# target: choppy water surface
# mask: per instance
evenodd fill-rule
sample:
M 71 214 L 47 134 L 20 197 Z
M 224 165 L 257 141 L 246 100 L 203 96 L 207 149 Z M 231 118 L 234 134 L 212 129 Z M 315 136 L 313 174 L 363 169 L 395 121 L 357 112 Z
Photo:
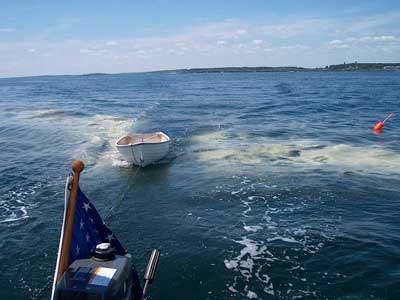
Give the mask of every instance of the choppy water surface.
M 97 76 L 66 76 L 6 79 L 0 79 L 0 267 L 0 299 L 48 299 L 55 262 L 63 205 L 64 182 L 72 159 L 83 159 L 86 164 L 81 185 L 118 237 L 134 256 L 138 268 L 143 274 L 151 249 L 160 248 L 162 257 L 156 281 L 151 290 L 154 299 L 400 299 L 400 215 L 399 211 L 400 173 L 400 124 L 397 117 L 388 122 L 383 133 L 377 136 L 370 128 L 389 111 L 399 111 L 400 73 L 222 73 L 218 74 L 136 74 Z M 127 166 L 113 144 L 118 137 L 132 131 L 141 132 L 163 130 L 175 140 L 168 157 L 157 165 L 144 169 Z

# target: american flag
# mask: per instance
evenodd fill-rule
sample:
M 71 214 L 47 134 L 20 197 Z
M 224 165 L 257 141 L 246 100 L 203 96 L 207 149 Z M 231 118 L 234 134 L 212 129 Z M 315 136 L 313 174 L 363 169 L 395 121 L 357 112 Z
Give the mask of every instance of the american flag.
M 71 199 L 69 189 L 73 179 L 70 175 L 66 181 L 65 197 L 64 218 L 61 235 L 53 285 L 52 290 L 51 299 L 55 299 L 55 294 L 58 281 L 66 270 L 75 260 L 82 259 L 87 259 L 91 258 L 97 245 L 103 243 L 109 243 L 113 249 L 115 254 L 124 256 L 127 252 L 113 233 L 105 224 L 94 206 L 80 189 L 78 185 L 77 190 L 77 195 L 75 205 L 75 213 L 73 217 L 72 235 L 67 236 L 71 238 L 67 264 L 65 265 L 63 244 L 64 242 L 67 218 L 68 204 Z M 142 299 L 142 290 L 139 276 L 133 263 L 130 270 L 132 278 L 132 291 L 134 295 L 134 299 Z
M 111 247 L 115 249 L 115 254 L 122 255 L 127 253 L 117 238 L 109 228 L 105 224 L 97 211 L 93 205 L 85 195 L 79 188 L 77 197 L 76 206 L 70 252 L 69 259 L 69 264 L 78 259 L 83 259 L 92 257 L 92 255 L 95 249 L 96 245 L 107 242 L 111 244 Z

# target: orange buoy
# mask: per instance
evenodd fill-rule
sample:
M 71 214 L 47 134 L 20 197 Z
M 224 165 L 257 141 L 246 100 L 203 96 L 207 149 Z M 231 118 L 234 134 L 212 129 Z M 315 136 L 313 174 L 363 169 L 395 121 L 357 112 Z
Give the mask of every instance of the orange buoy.
M 379 121 L 374 127 L 373 129 L 376 131 L 380 131 L 383 127 L 385 123 L 383 121 Z
M 378 121 L 380 122 L 376 123 L 374 127 L 373 126 L 374 131 L 381 131 L 384 126 L 386 121 L 394 115 L 393 111 L 392 113 L 391 113 L 382 121 Z

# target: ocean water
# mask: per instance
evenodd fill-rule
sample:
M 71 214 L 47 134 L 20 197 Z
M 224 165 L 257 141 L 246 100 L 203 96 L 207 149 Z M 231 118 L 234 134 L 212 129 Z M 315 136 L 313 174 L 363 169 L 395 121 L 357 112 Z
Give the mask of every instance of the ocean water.
M 160 248 L 162 255 L 156 279 L 150 290 L 153 299 L 400 299 L 400 124 L 399 120 L 400 72 L 313 73 L 132 74 L 85 76 L 62 76 L 0 79 L 0 299 L 49 299 L 63 210 L 64 183 L 73 159 L 82 159 L 86 165 L 80 185 L 132 256 L 142 276 L 152 249 Z M 172 136 L 173 142 L 168 156 L 157 164 L 144 169 L 128 166 L 113 145 L 117 138 L 129 132 L 142 132 L 161 130 Z M 377 120 L 384 118 L 391 110 L 397 114 L 386 125 L 381 135 L 370 130 Z

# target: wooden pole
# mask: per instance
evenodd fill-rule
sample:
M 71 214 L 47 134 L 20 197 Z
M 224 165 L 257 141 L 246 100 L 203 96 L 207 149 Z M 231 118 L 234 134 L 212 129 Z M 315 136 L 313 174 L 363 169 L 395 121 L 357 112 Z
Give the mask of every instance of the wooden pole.
M 75 160 L 72 164 L 72 169 L 74 172 L 72 183 L 72 186 L 68 203 L 66 216 L 65 220 L 62 247 L 60 256 L 58 272 L 56 282 L 58 284 L 62 276 L 68 267 L 69 258 L 69 254 L 71 243 L 73 228 L 76 206 L 77 195 L 78 191 L 80 174 L 84 168 L 84 163 L 79 160 Z

